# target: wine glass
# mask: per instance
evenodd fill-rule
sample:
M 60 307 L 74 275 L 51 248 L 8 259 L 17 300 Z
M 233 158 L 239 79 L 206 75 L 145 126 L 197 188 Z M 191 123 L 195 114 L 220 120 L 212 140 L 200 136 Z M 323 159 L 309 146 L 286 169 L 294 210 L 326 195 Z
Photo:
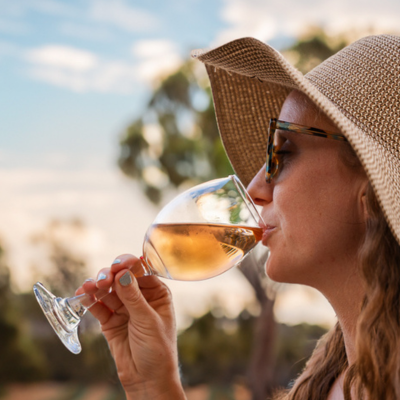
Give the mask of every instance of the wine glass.
M 153 275 L 174 280 L 190 281 L 207 279 L 218 275 L 239 264 L 249 252 L 261 240 L 264 223 L 253 202 L 238 177 L 232 175 L 228 177 L 210 181 L 191 188 L 178 196 L 165 206 L 157 216 L 145 235 L 141 260 L 142 271 L 134 271 L 136 277 Z M 88 309 L 111 291 L 100 290 L 94 295 L 84 294 L 67 298 L 56 297 L 45 288 L 41 283 L 37 282 L 33 288 L 36 298 L 49 322 L 65 346 L 74 354 L 80 353 L 81 347 L 77 333 L 79 322 Z

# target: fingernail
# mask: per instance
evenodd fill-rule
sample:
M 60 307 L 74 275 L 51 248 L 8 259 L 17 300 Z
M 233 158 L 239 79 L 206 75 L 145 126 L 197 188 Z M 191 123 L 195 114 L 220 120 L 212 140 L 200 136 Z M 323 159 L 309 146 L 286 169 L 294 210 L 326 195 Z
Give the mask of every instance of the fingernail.
M 98 282 L 106 279 L 107 277 L 107 275 L 103 273 L 101 273 L 98 275 L 97 282 Z
M 85 280 L 84 283 L 89 282 L 94 282 L 94 279 L 93 278 L 89 278 Z
M 122 286 L 127 286 L 131 284 L 132 282 L 132 278 L 128 270 L 119 280 L 119 281 Z
M 121 263 L 121 260 L 117 258 L 118 259 L 115 259 L 112 263 L 112 265 L 119 264 Z

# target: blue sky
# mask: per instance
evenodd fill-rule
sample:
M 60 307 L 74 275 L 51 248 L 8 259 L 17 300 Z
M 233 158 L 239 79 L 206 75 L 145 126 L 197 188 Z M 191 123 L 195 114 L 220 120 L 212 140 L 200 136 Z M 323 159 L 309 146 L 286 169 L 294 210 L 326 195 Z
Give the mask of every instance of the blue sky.
M 36 0 L 32 1 L 1 2 L 0 29 L 1 107 L 3 116 L 0 122 L 0 146 L 3 151 L 30 153 L 34 150 L 38 152 L 58 152 L 60 148 L 78 154 L 104 152 L 111 144 L 108 139 L 111 132 L 116 136 L 134 116 L 138 114 L 148 94 L 149 83 L 162 69 L 162 57 L 166 67 L 177 65 L 180 59 L 188 56 L 192 47 L 203 46 L 213 40 L 220 26 L 218 9 L 221 5 L 218 1 L 212 2 L 206 8 L 197 0 L 185 2 L 172 1 L 168 2 L 78 1 L 65 2 Z
M 174 70 L 192 49 L 212 47 L 243 36 L 252 36 L 282 49 L 311 26 L 323 26 L 332 37 L 345 32 L 356 38 L 368 30 L 377 33 L 396 32 L 400 18 L 400 2 L 396 0 L 373 1 L 323 0 L 170 0 L 166 1 L 144 0 L 0 0 L 0 239 L 7 249 L 16 287 L 26 289 L 33 280 L 32 266 L 44 262 L 29 241 L 32 234 L 43 229 L 50 219 L 79 217 L 86 225 L 86 236 L 77 243 L 73 236 L 66 233 L 65 240 L 85 257 L 92 273 L 109 264 L 116 255 L 125 252 L 141 253 L 142 237 L 158 210 L 149 205 L 136 185 L 121 174 L 116 165 L 119 137 L 130 122 L 141 113 L 156 79 Z M 214 289 L 220 293 L 221 282 L 219 278 L 208 283 L 186 284 L 182 286 L 172 283 L 177 299 L 183 299 L 189 289 L 193 305 L 198 298 L 198 310 L 204 308 Z M 251 292 L 234 272 L 221 279 L 235 289 L 235 300 L 225 293 L 222 301 L 234 310 L 251 300 Z M 177 308 L 183 313 L 187 312 L 187 302 L 177 300 Z

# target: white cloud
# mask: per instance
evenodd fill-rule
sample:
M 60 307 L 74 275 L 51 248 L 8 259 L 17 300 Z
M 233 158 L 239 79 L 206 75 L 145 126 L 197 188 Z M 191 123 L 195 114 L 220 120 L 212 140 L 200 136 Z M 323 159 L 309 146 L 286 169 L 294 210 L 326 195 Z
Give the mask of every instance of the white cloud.
M 252 36 L 261 39 L 267 39 L 272 38 L 278 28 L 278 20 L 276 20 L 268 13 L 264 12 L 259 8 L 266 9 L 266 3 L 255 0 L 225 0 L 225 6 L 222 10 L 222 19 L 230 24 L 230 27 L 222 31 L 216 41 L 218 45 L 240 37 Z
M 158 39 L 154 40 L 145 40 L 137 41 L 132 47 L 132 52 L 134 56 L 141 58 L 152 58 L 156 57 L 163 56 L 169 53 L 174 53 L 177 51 L 176 46 L 173 42 L 165 39 Z
M 99 57 L 91 52 L 73 47 L 57 45 L 49 45 L 28 50 L 24 57 L 29 64 L 28 75 L 34 79 L 77 92 L 86 92 L 119 93 L 128 94 L 137 91 L 138 85 L 144 82 L 152 83 L 156 78 L 165 75 L 177 69 L 181 64 L 182 60 L 174 43 L 166 40 L 156 40 L 152 41 L 137 41 L 131 51 L 132 59 L 122 60 L 110 60 Z
M 68 89 L 77 92 L 89 92 L 112 93 L 117 93 L 128 94 L 133 92 L 137 83 L 137 75 L 134 67 L 125 62 L 106 62 L 101 63 L 91 70 L 83 72 L 59 68 L 43 67 L 34 67 L 29 70 L 29 75 L 33 78 L 50 84 Z
M 47 67 L 55 67 L 73 71 L 82 72 L 90 70 L 96 67 L 99 63 L 97 56 L 90 52 L 72 47 L 68 46 L 54 45 L 48 45 L 42 47 L 30 50 L 27 52 L 26 57 L 29 62 Z
M 284 2 L 266 2 L 262 0 L 224 0 L 224 6 L 221 12 L 221 18 L 229 24 L 228 28 L 220 32 L 213 45 L 219 45 L 238 38 L 248 36 L 255 37 L 264 42 L 281 37 L 296 37 L 312 26 L 323 26 L 330 34 L 334 35 L 344 32 L 355 31 L 359 36 L 369 32 L 399 32 L 400 3 L 389 0 L 383 0 L 377 8 L 375 1 L 355 0 L 351 2 L 344 0 L 330 1 L 308 0 L 300 2 L 296 0 L 288 0 Z
M 53 85 L 63 87 L 76 92 L 87 92 L 91 91 L 100 92 L 131 93 L 137 83 L 137 72 L 133 64 L 125 61 L 107 60 L 97 57 L 94 53 L 76 48 L 56 45 L 51 45 L 29 50 L 24 57 L 30 64 L 28 71 L 29 76 L 35 79 L 46 82 Z
M 146 11 L 131 7 L 123 0 L 116 0 L 112 1 L 104 0 L 92 0 L 89 12 L 90 18 L 94 20 L 107 23 L 116 26 L 129 32 L 146 32 L 159 27 L 160 23 L 157 17 Z
M 143 40 L 135 42 L 131 49 L 132 53 L 138 60 L 137 72 L 140 77 L 146 81 L 151 82 L 155 79 L 173 72 L 182 64 L 182 59 L 174 42 L 163 39 L 157 40 Z

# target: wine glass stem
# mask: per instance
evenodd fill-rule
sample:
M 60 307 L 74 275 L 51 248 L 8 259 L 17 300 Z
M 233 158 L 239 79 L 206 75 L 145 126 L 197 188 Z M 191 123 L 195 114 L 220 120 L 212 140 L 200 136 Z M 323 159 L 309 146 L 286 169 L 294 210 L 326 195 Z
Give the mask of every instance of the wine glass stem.
M 100 289 L 94 294 L 88 294 L 86 293 L 79 295 L 67 298 L 65 300 L 66 303 L 73 312 L 81 319 L 88 309 L 89 309 L 105 296 L 111 293 L 114 289 L 114 284 L 107 290 Z M 142 269 L 140 270 L 131 271 L 136 278 L 153 275 L 150 269 L 145 260 L 141 256 L 141 261 Z

